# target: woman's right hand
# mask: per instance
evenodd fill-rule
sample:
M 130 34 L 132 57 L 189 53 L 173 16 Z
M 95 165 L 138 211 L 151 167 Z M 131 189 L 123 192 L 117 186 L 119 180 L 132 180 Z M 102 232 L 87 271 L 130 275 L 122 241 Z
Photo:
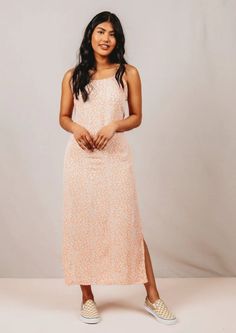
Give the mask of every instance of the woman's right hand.
M 93 139 L 91 135 L 87 129 L 82 126 L 78 124 L 75 124 L 73 130 L 73 135 L 75 139 L 78 143 L 81 148 L 85 150 L 89 150 L 93 151 L 95 147 L 93 141 Z

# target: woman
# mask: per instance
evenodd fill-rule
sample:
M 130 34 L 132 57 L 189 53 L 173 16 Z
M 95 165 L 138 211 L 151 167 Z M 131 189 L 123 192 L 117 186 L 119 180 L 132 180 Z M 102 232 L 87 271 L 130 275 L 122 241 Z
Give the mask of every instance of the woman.
M 64 163 L 64 226 L 63 251 L 62 255 L 66 285 L 79 284 L 83 294 L 80 312 L 82 322 L 93 323 L 100 321 L 100 317 L 91 287 L 92 284 L 144 284 L 147 294 L 144 304 L 146 310 L 152 314 L 163 323 L 171 324 L 176 322 L 176 318 L 168 309 L 164 302 L 160 297 L 157 289 L 147 246 L 143 238 L 142 230 L 134 178 L 132 153 L 124 132 L 139 126 L 142 118 L 141 109 L 141 82 L 137 68 L 127 63 L 124 58 L 124 47 L 125 39 L 120 21 L 115 14 L 105 11 L 96 15 L 87 26 L 80 49 L 79 64 L 73 68 L 66 71 L 63 78 L 59 121 L 62 128 L 71 133 L 65 152 Z M 125 118 L 125 106 L 128 101 L 129 117 Z

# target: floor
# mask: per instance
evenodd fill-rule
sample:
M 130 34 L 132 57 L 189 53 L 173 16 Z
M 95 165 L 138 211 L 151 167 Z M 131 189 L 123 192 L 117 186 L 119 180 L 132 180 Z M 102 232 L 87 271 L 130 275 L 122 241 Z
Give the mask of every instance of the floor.
M 4 278 L 0 279 L 0 331 L 6 333 L 29 333 L 68 332 L 72 333 L 97 331 L 95 332 L 109 333 L 125 331 L 145 332 L 200 333 L 236 332 L 235 314 L 236 304 L 236 278 L 227 278 L 218 277 L 214 278 L 160 278 L 156 279 L 159 292 L 171 311 L 175 313 L 179 323 L 175 325 L 166 326 L 157 322 L 153 316 L 144 310 L 143 305 L 146 292 L 143 285 L 93 285 L 92 288 L 96 302 L 102 318 L 101 322 L 97 324 L 86 324 L 79 321 L 79 312 L 81 301 L 80 285 L 70 286 L 65 285 L 63 279 L 12 279 Z

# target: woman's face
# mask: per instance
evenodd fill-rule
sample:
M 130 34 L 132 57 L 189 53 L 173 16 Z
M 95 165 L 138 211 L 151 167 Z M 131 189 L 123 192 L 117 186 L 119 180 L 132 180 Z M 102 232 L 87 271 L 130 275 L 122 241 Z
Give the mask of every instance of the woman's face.
M 99 24 L 95 27 L 95 28 L 92 34 L 91 41 L 92 47 L 95 53 L 96 53 L 102 56 L 107 56 L 112 52 L 115 47 L 116 43 L 115 33 L 113 29 L 112 24 L 109 22 L 104 22 Z M 108 47 L 105 46 L 107 45 Z

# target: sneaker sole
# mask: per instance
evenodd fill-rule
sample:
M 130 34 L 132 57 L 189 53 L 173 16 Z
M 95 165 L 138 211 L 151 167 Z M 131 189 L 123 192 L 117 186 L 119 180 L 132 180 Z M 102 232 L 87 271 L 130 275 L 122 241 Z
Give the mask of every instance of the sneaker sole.
M 161 323 L 169 325 L 175 324 L 177 323 L 177 319 L 167 320 L 169 319 L 164 319 L 158 316 L 156 312 L 155 312 L 147 306 L 145 305 L 144 304 L 144 308 L 151 314 Z
M 80 316 L 80 320 L 85 323 L 91 323 L 91 324 L 100 322 L 101 320 L 101 318 L 100 317 L 92 318 L 85 317 L 81 315 Z

